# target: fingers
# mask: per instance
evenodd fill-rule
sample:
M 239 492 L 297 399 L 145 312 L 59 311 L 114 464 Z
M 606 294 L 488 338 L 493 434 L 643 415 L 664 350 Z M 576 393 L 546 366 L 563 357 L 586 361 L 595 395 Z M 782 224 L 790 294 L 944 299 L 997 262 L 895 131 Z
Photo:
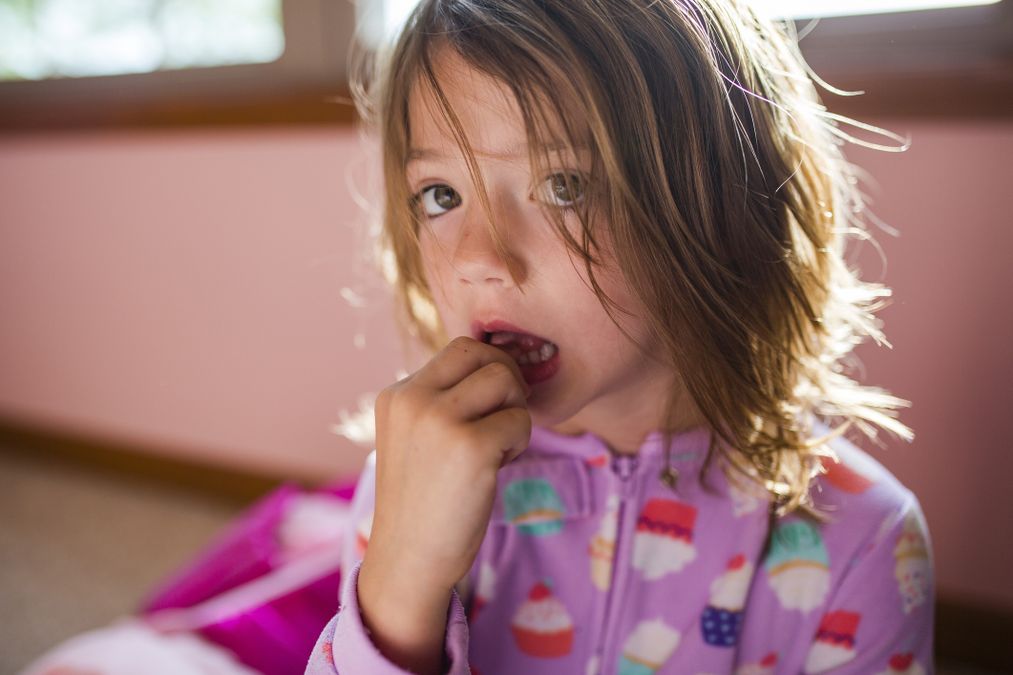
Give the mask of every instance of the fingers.
M 473 420 L 502 408 L 526 408 L 526 386 L 523 380 L 519 381 L 513 371 L 500 361 L 492 361 L 467 376 L 454 386 L 440 394 L 456 419 Z
M 474 422 L 478 432 L 488 439 L 498 449 L 502 456 L 496 455 L 496 465 L 500 467 L 525 451 L 530 443 L 531 428 L 532 424 L 531 417 L 526 409 L 513 407 L 498 411 Z
M 459 336 L 453 340 L 416 373 L 417 381 L 437 389 L 445 390 L 451 388 L 473 372 L 490 363 L 498 362 L 508 367 L 522 387 L 527 388 L 519 367 L 506 353 L 499 349 L 466 336 Z

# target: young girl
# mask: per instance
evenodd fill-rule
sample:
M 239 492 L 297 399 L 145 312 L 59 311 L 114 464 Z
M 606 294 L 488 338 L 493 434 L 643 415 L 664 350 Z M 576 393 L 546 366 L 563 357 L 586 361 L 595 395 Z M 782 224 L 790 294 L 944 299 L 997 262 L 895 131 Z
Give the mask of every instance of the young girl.
M 842 372 L 845 358 L 866 335 L 884 341 L 873 313 L 889 289 L 860 282 L 844 262 L 845 234 L 862 234 L 860 193 L 838 146 L 844 136 L 819 100 L 788 29 L 766 21 L 742 0 L 423 0 L 358 98 L 382 138 L 386 190 L 383 234 L 393 279 L 411 328 L 436 353 L 420 370 L 385 389 L 376 400 L 376 446 L 359 481 L 345 554 L 339 611 L 323 631 L 308 664 L 307 673 L 691 673 L 930 673 L 933 601 L 930 549 L 919 503 L 892 475 L 842 436 L 852 426 L 875 439 L 874 423 L 910 441 L 912 432 L 894 418 L 904 401 L 854 382 Z

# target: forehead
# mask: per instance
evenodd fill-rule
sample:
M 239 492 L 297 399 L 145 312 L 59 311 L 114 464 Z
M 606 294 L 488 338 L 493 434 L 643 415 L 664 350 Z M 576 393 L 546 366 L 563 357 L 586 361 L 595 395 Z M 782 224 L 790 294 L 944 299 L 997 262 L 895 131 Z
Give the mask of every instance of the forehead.
M 527 161 L 527 137 L 519 104 L 507 84 L 475 68 L 454 50 L 445 48 L 438 51 L 433 60 L 434 74 L 447 101 L 476 156 L 503 161 Z M 407 161 L 455 157 L 461 154 L 450 125 L 430 85 L 421 78 L 410 94 L 408 103 L 410 147 Z M 548 149 L 563 150 L 566 146 L 560 121 L 539 98 L 538 103 L 547 113 Z

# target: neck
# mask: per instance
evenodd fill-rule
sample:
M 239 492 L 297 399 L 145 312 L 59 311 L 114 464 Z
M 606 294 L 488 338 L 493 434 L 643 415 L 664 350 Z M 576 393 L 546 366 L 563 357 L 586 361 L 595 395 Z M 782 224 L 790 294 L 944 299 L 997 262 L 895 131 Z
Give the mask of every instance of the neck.
M 664 430 L 663 419 L 664 411 L 654 410 L 647 406 L 632 410 L 620 410 L 610 405 L 612 415 L 602 414 L 596 410 L 592 411 L 586 408 L 562 423 L 549 427 L 553 432 L 573 436 L 591 433 L 606 443 L 613 453 L 636 455 L 646 439 L 651 432 Z M 666 429 L 673 435 L 708 424 L 703 415 L 687 396 L 683 395 L 677 406 L 676 415 L 671 425 Z

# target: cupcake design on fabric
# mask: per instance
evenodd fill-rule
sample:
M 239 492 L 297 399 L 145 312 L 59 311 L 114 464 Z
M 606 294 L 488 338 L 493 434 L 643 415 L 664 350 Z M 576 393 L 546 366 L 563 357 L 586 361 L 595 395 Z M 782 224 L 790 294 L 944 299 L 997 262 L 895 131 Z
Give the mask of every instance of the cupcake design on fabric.
M 597 533 L 591 539 L 588 550 L 590 563 L 590 576 L 595 587 L 603 591 L 607 591 L 611 582 L 611 575 L 617 529 L 618 495 L 611 494 L 606 501 L 606 509 Z
M 764 564 L 768 580 L 784 609 L 797 609 L 807 613 L 822 603 L 829 589 L 829 561 L 827 551 L 818 529 L 809 522 L 797 520 L 777 524 L 772 535 L 771 547 Z
M 371 530 L 373 522 L 373 511 L 366 514 L 356 523 L 354 549 L 356 557 L 361 560 L 364 557 L 367 545 L 371 534 Z
M 495 595 L 496 572 L 488 562 L 483 561 L 480 566 L 474 597 L 472 603 L 470 614 L 468 618 L 469 622 L 473 621 L 482 607 L 484 607 Z
M 855 657 L 855 635 L 861 617 L 860 613 L 841 610 L 825 613 L 822 618 L 816 638 L 807 656 L 804 671 L 807 675 L 824 672 L 848 662 Z
M 821 456 L 821 463 L 824 470 L 823 479 L 831 485 L 840 490 L 852 494 L 861 494 L 873 486 L 874 482 L 838 459 L 826 456 Z
M 879 675 L 925 675 L 925 670 L 923 666 L 915 660 L 914 655 L 909 652 L 903 653 L 895 654 L 890 658 L 887 669 L 876 674 Z
M 574 638 L 574 628 L 571 617 L 565 607 L 553 594 L 548 583 L 543 581 L 535 584 L 529 592 L 527 600 L 519 607 L 512 620 L 511 631 L 518 647 L 523 653 L 540 658 L 554 658 L 568 655 L 572 649 Z
M 920 522 L 915 513 L 909 513 L 905 519 L 902 532 L 897 541 L 894 551 L 896 561 L 895 574 L 902 602 L 903 611 L 907 614 L 925 603 L 930 592 L 930 563 L 927 543 Z
M 753 567 L 743 554 L 738 554 L 729 561 L 726 571 L 712 582 L 710 589 L 710 602 L 701 615 L 701 629 L 706 643 L 717 647 L 730 647 L 736 644 L 741 627 L 742 613 L 753 575 Z
M 503 490 L 504 513 L 506 518 L 518 527 L 520 532 L 536 536 L 545 536 L 558 533 L 562 528 L 565 509 L 559 496 L 550 482 L 542 478 L 525 478 L 512 481 Z
M 679 631 L 667 625 L 660 619 L 640 621 L 625 641 L 618 665 L 618 675 L 651 675 L 666 662 L 678 646 L 681 638 Z
M 734 675 L 775 675 L 778 660 L 778 656 L 776 652 L 769 652 L 758 662 L 749 663 L 741 665 L 734 671 Z
M 696 552 L 693 541 L 694 529 L 697 513 L 696 508 L 675 500 L 663 498 L 649 499 L 637 520 L 633 554 L 633 567 L 642 572 L 645 579 L 655 580 L 669 573 L 679 572 L 696 557 Z

